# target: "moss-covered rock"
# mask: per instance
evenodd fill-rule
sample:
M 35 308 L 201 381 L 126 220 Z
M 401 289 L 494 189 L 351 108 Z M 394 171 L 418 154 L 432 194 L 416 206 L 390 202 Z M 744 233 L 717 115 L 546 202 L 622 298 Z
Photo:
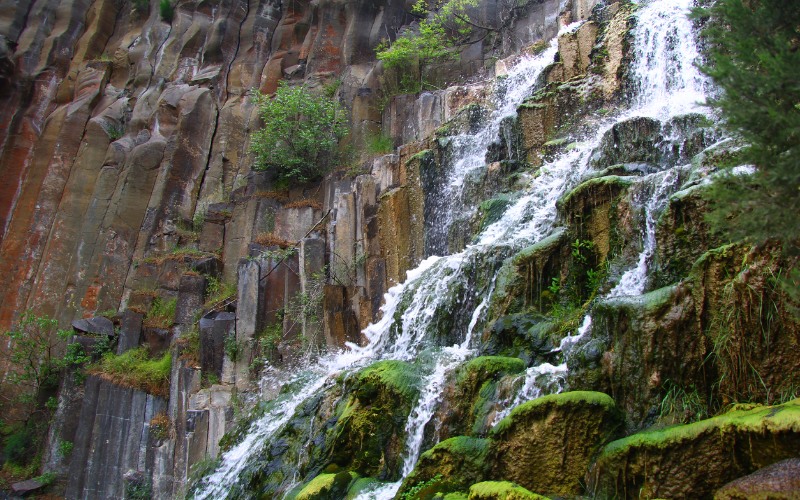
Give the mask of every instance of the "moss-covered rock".
M 772 243 L 756 247 L 745 245 L 727 245 L 706 252 L 693 265 L 687 285 L 691 287 L 699 330 L 704 332 L 709 346 L 711 365 L 714 369 L 715 384 L 721 405 L 743 401 L 774 403 L 796 394 L 800 381 L 800 319 L 792 313 L 791 301 L 782 282 L 788 270 L 799 267 L 800 258 L 783 256 L 780 245 Z
M 352 483 L 358 478 L 358 474 L 350 472 L 341 472 L 337 474 L 321 474 L 306 484 L 297 494 L 296 500 L 338 500 L 344 497 Z
M 445 493 L 466 491 L 469 486 L 486 478 L 489 465 L 486 459 L 489 448 L 489 440 L 459 436 L 441 442 L 421 455 L 412 473 L 405 478 L 398 492 L 398 497 L 410 500 L 429 498 L 436 493 Z
M 541 295 L 551 283 L 552 278 L 561 275 L 563 265 L 567 262 L 569 251 L 569 235 L 565 229 L 559 228 L 546 238 L 522 250 L 512 257 L 505 260 L 497 275 L 495 292 L 489 309 L 491 317 L 498 318 L 504 315 L 528 310 L 532 308 L 542 311 L 549 307 L 551 300 Z
M 483 356 L 472 359 L 458 369 L 452 382 L 446 387 L 441 407 L 437 412 L 440 421 L 439 434 L 441 439 L 462 435 L 481 437 L 485 436 L 497 410 L 497 388 L 499 380 L 506 376 L 521 373 L 525 368 L 525 364 L 521 359 L 501 356 Z
M 627 204 L 621 203 L 621 199 L 633 182 L 632 178 L 628 176 L 609 175 L 585 181 L 563 196 L 557 203 L 561 220 L 570 227 L 575 238 L 593 242 L 596 255 L 595 265 L 599 265 L 607 259 L 609 255 L 619 253 L 624 242 L 631 239 L 630 230 L 622 223 L 627 220 L 629 208 Z
M 363 493 L 379 486 L 381 482 L 373 478 L 359 478 L 354 481 L 349 488 L 345 497 L 343 498 L 346 500 L 354 500 L 359 497 Z
M 666 208 L 657 221 L 656 234 L 657 245 L 651 269 L 653 286 L 660 287 L 673 284 L 688 276 L 694 262 L 708 249 L 715 248 L 722 243 L 717 235 L 710 231 L 705 218 L 708 208 L 708 201 L 704 198 L 709 186 L 701 184 L 687 188 L 672 195 Z
M 710 498 L 714 491 L 731 480 L 786 458 L 795 457 L 800 449 L 800 399 L 782 405 L 742 410 L 735 410 L 723 415 L 691 424 L 635 434 L 611 443 L 604 448 L 590 474 L 590 491 L 598 497 L 647 498 Z
M 582 494 L 582 481 L 593 456 L 613 435 L 617 427 L 616 408 L 614 402 L 608 395 L 596 392 L 577 391 L 541 397 L 519 406 L 497 424 L 490 435 L 491 443 L 490 461 L 492 465 L 491 477 L 514 481 L 529 490 L 562 496 Z
M 469 490 L 469 500 L 548 500 L 546 497 L 533 493 L 518 485 L 510 482 L 502 481 L 486 481 L 471 486 Z
M 405 362 L 392 360 L 375 363 L 358 373 L 351 393 L 335 425 L 328 435 L 330 452 L 329 461 L 341 468 L 355 471 L 365 476 L 391 480 L 397 477 L 405 442 L 405 423 L 418 394 L 419 375 L 414 365 Z
M 653 423 L 660 413 L 660 405 L 666 391 L 664 384 L 668 382 L 684 389 L 693 386 L 698 390 L 702 401 L 707 401 L 706 388 L 710 381 L 703 369 L 708 347 L 696 321 L 695 303 L 689 287 L 682 285 L 656 290 L 638 297 L 624 297 L 606 300 L 596 304 L 593 313 L 593 335 L 606 343 L 603 361 L 604 380 L 598 384 L 597 389 L 608 391 L 627 416 L 630 429 L 634 430 Z M 571 372 L 571 381 L 577 382 L 572 386 L 582 386 L 582 371 L 589 367 L 580 365 L 580 358 L 568 361 Z

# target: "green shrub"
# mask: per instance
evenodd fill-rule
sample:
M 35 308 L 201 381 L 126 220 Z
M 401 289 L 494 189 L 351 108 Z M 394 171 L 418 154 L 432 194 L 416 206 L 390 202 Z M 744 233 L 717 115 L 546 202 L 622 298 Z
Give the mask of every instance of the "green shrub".
M 271 170 L 276 173 L 278 184 L 284 186 L 294 183 L 305 183 L 319 179 L 330 170 L 338 159 L 338 144 L 348 131 L 344 122 L 345 114 L 336 101 L 323 95 L 315 94 L 305 86 L 289 86 L 283 81 L 272 98 L 256 93 L 256 102 L 265 127 L 253 133 L 251 149 L 256 154 L 254 170 Z
M 161 0 L 159 5 L 159 9 L 161 17 L 163 21 L 168 23 L 172 23 L 174 16 L 174 7 L 170 0 Z

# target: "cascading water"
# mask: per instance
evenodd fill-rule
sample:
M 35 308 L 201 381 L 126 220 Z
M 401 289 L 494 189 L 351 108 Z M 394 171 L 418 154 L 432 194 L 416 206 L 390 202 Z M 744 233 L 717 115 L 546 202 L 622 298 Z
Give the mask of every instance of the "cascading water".
M 481 324 L 494 288 L 494 262 L 550 234 L 556 222 L 556 201 L 586 176 L 592 154 L 614 124 L 637 115 L 663 119 L 693 111 L 704 97 L 705 81 L 692 63 L 698 58 L 690 21 L 685 17 L 692 0 L 660 1 L 643 4 L 637 13 L 640 28 L 636 30 L 634 73 L 636 93 L 631 111 L 603 120 L 594 136 L 541 167 L 521 197 L 505 213 L 502 218 L 480 234 L 476 243 L 453 255 L 429 257 L 409 273 L 405 282 L 387 291 L 381 319 L 364 330 L 366 346 L 349 345 L 347 351 L 324 357 L 293 381 L 294 391 L 285 391 L 270 403 L 266 415 L 254 421 L 243 441 L 225 453 L 217 470 L 204 479 L 195 493 L 196 498 L 218 498 L 236 494 L 231 489 L 252 457 L 257 456 L 307 399 L 333 385 L 337 374 L 358 369 L 379 360 L 414 360 L 424 351 L 428 360 L 423 365 L 422 388 L 406 424 L 407 437 L 401 476 L 410 474 L 422 450 L 424 430 L 434 414 L 448 374 L 474 354 L 472 334 Z M 496 102 L 487 126 L 474 134 L 451 138 L 460 154 L 451 169 L 445 188 L 445 199 L 457 199 L 467 173 L 484 165 L 487 146 L 496 140 L 503 118 L 512 114 L 531 90 L 537 76 L 555 58 L 555 40 L 539 57 L 522 60 L 507 78 L 502 98 Z M 572 347 L 591 331 L 592 319 L 587 315 L 579 331 L 561 341 L 554 353 L 561 356 L 560 364 L 545 363 L 528 369 L 521 389 L 499 414 L 504 416 L 516 405 L 545 393 L 562 391 L 566 384 L 566 361 Z M 655 215 L 674 188 L 669 171 L 648 178 L 665 186 L 644 204 L 646 221 L 644 248 L 636 268 L 628 272 L 646 272 L 646 263 L 653 250 L 650 234 Z M 392 498 L 400 487 L 400 481 L 363 493 L 361 498 Z M 641 293 L 642 281 L 631 276 L 615 287 L 613 294 Z M 490 274 L 482 287 L 476 283 L 475 276 L 481 270 Z M 442 329 L 451 332 L 445 339 L 435 338 Z M 453 224 L 451 213 L 445 225 Z M 470 319 L 459 324 L 458 318 Z
M 483 251 L 502 238 L 518 241 L 544 234 L 555 218 L 554 201 L 564 188 L 572 166 L 566 162 L 559 168 L 552 168 L 537 180 L 530 193 L 512 208 L 504 219 L 490 227 L 478 243 L 457 254 L 444 257 L 432 256 L 422 262 L 416 269 L 409 271 L 405 282 L 390 289 L 384 298 L 381 320 L 362 331 L 368 342 L 363 346 L 348 344 L 348 350 L 320 358 L 315 369 L 310 369 L 295 378 L 291 384 L 297 387 L 293 392 L 285 391 L 271 402 L 265 416 L 255 421 L 242 441 L 223 455 L 220 465 L 197 486 L 194 496 L 199 499 L 227 497 L 250 459 L 259 454 L 271 437 L 286 424 L 302 403 L 318 392 L 333 384 L 333 379 L 343 371 L 361 368 L 376 361 L 385 359 L 406 360 L 414 359 L 422 349 L 428 348 L 432 322 L 437 320 L 437 311 L 446 310 L 454 287 L 465 286 L 464 277 L 470 274 L 467 269 L 479 262 Z M 489 122 L 478 133 L 455 137 L 460 155 L 450 173 L 446 189 L 451 197 L 458 192 L 468 172 L 485 164 L 486 149 L 496 138 L 503 119 L 514 114 L 521 101 L 530 94 L 539 74 L 554 59 L 558 44 L 555 38 L 544 52 L 535 57 L 522 59 L 509 73 L 503 84 L 502 96 L 496 100 Z M 408 437 L 402 475 L 410 473 L 419 455 L 422 441 L 422 430 L 434 411 L 447 374 L 473 353 L 470 349 L 471 335 L 488 303 L 489 286 L 486 290 L 464 289 L 473 298 L 482 296 L 462 331 L 463 341 L 452 346 L 434 350 L 419 399 L 411 412 L 407 426 Z M 367 495 L 382 498 L 391 497 L 399 486 L 397 481 Z M 574 29 L 577 24 L 564 29 Z
M 711 87 L 709 81 L 696 67 L 700 58 L 689 13 L 693 5 L 693 0 L 654 0 L 649 2 L 640 2 L 635 33 L 634 56 L 631 66 L 634 92 L 630 109 L 600 127 L 590 150 L 594 148 L 613 125 L 637 117 L 645 117 L 665 121 L 678 116 L 700 111 Z M 608 293 L 606 297 L 639 296 L 645 291 L 648 267 L 656 246 L 656 217 L 666 205 L 669 196 L 677 190 L 681 183 L 680 171 L 687 166 L 674 166 L 663 171 L 650 174 L 637 181 L 630 191 L 642 193 L 637 201 L 644 213 L 643 248 L 634 267 L 625 272 L 616 286 Z M 554 351 L 560 353 L 562 362 L 556 365 L 546 362 L 526 369 L 521 387 L 511 402 L 506 401 L 494 420 L 496 424 L 517 405 L 545 394 L 561 392 L 566 386 L 567 360 L 574 345 L 591 332 L 592 318 L 588 313 L 575 335 L 565 337 Z

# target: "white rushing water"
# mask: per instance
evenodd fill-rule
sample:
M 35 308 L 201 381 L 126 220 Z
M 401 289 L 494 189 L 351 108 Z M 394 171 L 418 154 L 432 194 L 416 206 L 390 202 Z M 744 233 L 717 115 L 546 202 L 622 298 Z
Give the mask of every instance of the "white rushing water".
M 296 391 L 279 395 L 265 415 L 253 422 L 244 440 L 224 454 L 217 470 L 204 479 L 195 498 L 225 498 L 251 458 L 262 453 L 269 440 L 287 423 L 299 406 L 311 396 L 334 384 L 334 378 L 343 371 L 358 369 L 381 359 L 415 360 L 425 348 L 433 359 L 425 364 L 420 395 L 406 423 L 407 438 L 401 476 L 411 473 L 422 450 L 425 428 L 434 415 L 449 374 L 474 354 L 473 332 L 481 324 L 494 287 L 494 279 L 482 289 L 468 283 L 468 278 L 496 245 L 518 249 L 549 236 L 556 222 L 556 201 L 584 178 L 589 169 L 589 161 L 605 133 L 616 123 L 636 115 L 664 119 L 698 109 L 696 104 L 703 100 L 706 83 L 693 64 L 697 57 L 691 23 L 686 16 L 692 0 L 661 0 L 642 4 L 638 10 L 633 72 L 638 83 L 633 109 L 599 124 L 595 134 L 541 167 L 523 194 L 496 223 L 489 226 L 472 245 L 453 255 L 429 257 L 408 273 L 406 281 L 390 289 L 385 296 L 381 319 L 364 330 L 366 346 L 349 345 L 344 352 L 327 355 L 295 379 Z M 458 155 L 445 186 L 447 199 L 457 199 L 467 173 L 485 165 L 486 148 L 497 139 L 503 118 L 514 114 L 521 101 L 530 94 L 537 77 L 556 55 L 555 39 L 540 56 L 522 59 L 509 73 L 484 127 L 476 133 L 451 138 Z M 591 331 L 592 319 L 587 315 L 578 331 L 562 340 L 553 353 L 562 359 L 558 364 L 544 363 L 527 369 L 520 391 L 498 413 L 506 416 L 516 405 L 546 393 L 558 392 L 566 388 L 567 362 L 571 348 Z M 639 264 L 628 273 L 646 273 L 647 262 L 654 249 L 655 214 L 662 208 L 667 194 L 674 189 L 669 170 L 654 179 L 666 186 L 649 200 L 642 200 L 646 219 L 643 249 Z M 461 315 L 470 320 L 460 328 L 460 340 L 450 347 L 432 347 L 430 336 L 442 314 Z M 645 278 L 626 273 L 614 293 L 640 294 Z M 361 499 L 391 499 L 400 487 L 400 481 L 363 493 Z
M 703 110 L 703 103 L 710 88 L 709 80 L 696 68 L 700 60 L 693 27 L 688 16 L 693 5 L 693 0 L 654 0 L 637 2 L 640 6 L 636 13 L 637 27 L 635 31 L 634 56 L 631 66 L 636 92 L 629 110 L 625 111 L 611 123 L 607 122 L 599 128 L 592 149 L 612 125 L 636 117 L 647 117 L 667 121 L 674 117 Z M 684 167 L 678 166 L 640 178 L 632 190 L 638 189 L 641 196 L 633 201 L 642 205 L 645 221 L 642 249 L 635 266 L 624 273 L 617 284 L 605 297 L 638 296 L 645 291 L 648 268 L 656 247 L 656 223 L 658 214 L 667 205 L 668 197 L 680 187 L 679 170 Z M 510 413 L 512 409 L 520 404 L 545 394 L 561 392 L 566 387 L 567 359 L 574 345 L 591 332 L 592 318 L 588 313 L 577 332 L 563 339 L 555 352 L 560 353 L 562 362 L 555 365 L 547 362 L 528 368 L 522 378 L 523 382 L 512 402 L 506 402 L 494 419 L 495 424 Z
M 565 161 L 560 168 L 555 168 L 538 179 L 528 196 L 512 210 L 512 216 L 490 227 L 491 235 L 483 237 L 478 245 L 474 245 L 457 254 L 444 257 L 432 256 L 407 273 L 407 281 L 391 288 L 384 297 L 381 320 L 362 331 L 368 342 L 363 346 L 348 344 L 348 350 L 322 357 L 316 367 L 305 372 L 293 381 L 299 388 L 292 393 L 280 395 L 264 416 L 254 422 L 243 440 L 224 454 L 217 469 L 204 479 L 194 497 L 201 499 L 228 497 L 230 486 L 244 470 L 250 458 L 261 453 L 269 439 L 290 419 L 300 404 L 319 391 L 333 384 L 334 378 L 344 370 L 353 370 L 382 359 L 413 360 L 426 344 L 426 335 L 437 310 L 445 304 L 448 290 L 464 278 L 464 267 L 473 262 L 486 247 L 511 232 L 517 240 L 526 235 L 543 234 L 555 218 L 554 191 L 563 192 L 565 184 L 563 180 L 571 166 Z M 514 114 L 524 98 L 530 94 L 537 77 L 545 67 L 553 61 L 557 48 L 555 38 L 545 51 L 534 57 L 524 57 L 510 71 L 503 84 L 502 96 L 494 101 L 494 108 L 486 124 L 479 132 L 456 137 L 460 156 L 450 174 L 448 189 L 451 196 L 462 184 L 463 178 L 472 170 L 485 164 L 486 147 L 496 138 L 503 119 Z M 424 428 L 436 409 L 447 375 L 473 353 L 470 347 L 471 335 L 488 303 L 488 296 L 484 296 L 473 313 L 464 339 L 461 343 L 438 350 L 430 370 L 425 375 L 419 400 L 412 410 L 406 428 L 408 436 L 402 471 L 403 477 L 411 472 L 421 451 Z M 399 486 L 397 481 L 367 495 L 373 498 L 391 498 Z M 396 321 L 396 316 L 406 294 L 415 296 Z M 533 226 L 521 234 L 514 231 L 514 227 Z M 546 223 L 530 220 L 541 216 L 547 219 Z M 537 208 L 531 215 L 526 207 Z M 574 30 L 577 24 L 565 28 Z

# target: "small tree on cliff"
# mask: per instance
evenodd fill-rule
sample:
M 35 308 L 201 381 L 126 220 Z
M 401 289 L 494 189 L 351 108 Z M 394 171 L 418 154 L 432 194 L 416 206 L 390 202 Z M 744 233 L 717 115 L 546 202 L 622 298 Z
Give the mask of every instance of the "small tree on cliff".
M 290 86 L 283 81 L 272 98 L 256 92 L 256 100 L 264 127 L 253 134 L 250 148 L 256 155 L 254 169 L 275 171 L 279 184 L 304 183 L 319 179 L 327 173 L 338 159 L 338 143 L 346 134 L 345 113 L 333 98 L 315 94 L 305 86 Z

